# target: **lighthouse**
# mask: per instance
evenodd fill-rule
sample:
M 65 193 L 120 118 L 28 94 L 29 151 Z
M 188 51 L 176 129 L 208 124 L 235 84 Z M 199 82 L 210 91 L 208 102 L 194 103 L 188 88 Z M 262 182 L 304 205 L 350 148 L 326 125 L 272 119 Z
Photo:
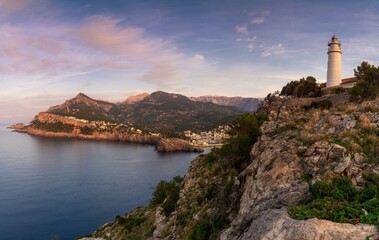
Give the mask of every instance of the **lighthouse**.
M 327 81 L 326 88 L 331 87 L 340 86 L 341 82 L 341 58 L 342 54 L 341 47 L 341 43 L 335 35 L 333 35 L 330 42 L 328 44 L 328 53 L 327 51 L 328 57 L 327 79 Z

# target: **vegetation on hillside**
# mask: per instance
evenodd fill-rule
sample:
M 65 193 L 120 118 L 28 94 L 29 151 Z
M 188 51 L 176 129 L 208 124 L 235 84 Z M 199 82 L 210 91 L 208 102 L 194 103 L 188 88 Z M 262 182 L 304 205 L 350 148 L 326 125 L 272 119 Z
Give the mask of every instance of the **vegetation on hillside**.
M 357 83 L 350 91 L 352 101 L 375 100 L 379 95 L 379 68 L 374 65 L 369 64 L 368 62 L 364 61 L 361 65 L 354 69 L 354 75 L 357 77 L 358 81 Z
M 229 225 L 229 221 L 227 217 L 230 213 L 237 210 L 239 196 L 240 192 L 234 186 L 234 180 L 243 169 L 251 162 L 249 153 L 253 144 L 257 141 L 259 134 L 259 126 L 267 119 L 267 115 L 263 113 L 253 115 L 251 114 L 245 114 L 234 120 L 229 131 L 230 137 L 221 148 L 215 148 L 208 154 L 199 159 L 199 164 L 197 168 L 204 184 L 200 184 L 199 188 L 194 191 L 187 194 L 186 201 L 182 203 L 177 215 L 177 221 L 179 225 L 179 229 L 184 229 L 190 236 L 180 236 L 184 239 L 196 240 L 201 239 L 217 239 L 220 231 Z M 199 216 L 199 221 L 194 221 L 190 212 Z
M 197 102 L 191 100 L 183 95 L 160 92 L 156 92 L 143 99 L 132 104 L 114 104 L 102 101 L 92 99 L 84 95 L 78 95 L 78 97 L 68 100 L 64 104 L 50 108 L 48 112 L 63 116 L 70 116 L 91 121 L 103 121 L 113 123 L 120 123 L 140 129 L 153 132 L 166 133 L 175 133 L 189 130 L 197 132 L 204 131 L 208 131 L 220 125 L 229 125 L 233 119 L 244 112 L 234 107 L 223 106 L 211 103 Z
M 168 181 L 160 181 L 153 193 L 153 196 L 150 202 L 150 205 L 155 206 L 161 205 L 162 209 L 163 209 L 163 213 L 167 216 L 174 211 L 175 211 L 177 200 L 178 202 L 181 185 L 183 178 L 179 176 L 175 176 L 172 180 Z
M 49 123 L 45 122 L 41 122 L 37 119 L 36 119 L 32 121 L 33 126 L 37 129 L 40 129 L 49 132 L 57 132 L 70 133 L 73 131 L 74 127 L 74 126 L 70 124 L 66 124 L 61 122 L 53 122 Z
M 256 142 L 260 132 L 259 131 L 260 126 L 263 122 L 267 120 L 267 115 L 263 113 L 253 114 L 246 113 L 235 119 L 230 126 L 230 130 L 228 132 L 230 138 L 226 140 L 223 146 L 219 149 L 215 149 L 207 156 L 208 160 L 213 159 L 224 159 L 223 163 L 224 167 L 229 168 L 234 168 L 239 172 L 245 168 L 250 161 L 250 157 L 249 153 L 254 143 Z
M 228 227 L 229 223 L 227 216 L 232 212 L 236 212 L 240 193 L 234 184 L 238 175 L 250 162 L 249 151 L 259 135 L 259 127 L 267 118 L 266 114 L 261 113 L 256 115 L 244 114 L 233 121 L 230 131 L 231 137 L 222 148 L 212 150 L 210 154 L 203 155 L 194 160 L 191 165 L 192 171 L 187 172 L 188 183 L 194 186 L 187 188 L 188 192 L 181 192 L 183 178 L 176 177 L 169 181 L 161 181 L 154 190 L 150 203 L 147 207 L 138 208 L 123 216 L 118 216 L 115 222 L 99 229 L 95 236 L 108 238 L 105 232 L 110 232 L 122 239 L 146 239 L 152 236 L 155 229 L 154 225 L 157 210 L 161 209 L 163 216 L 171 220 L 166 223 L 175 225 L 175 233 L 183 240 L 217 239 L 220 231 Z M 172 226 L 168 225 L 165 232 L 161 233 L 164 239 L 173 234 L 169 230 Z
M 372 173 L 369 173 L 362 175 L 366 181 L 365 185 L 362 189 L 358 189 L 354 186 L 349 178 L 343 177 L 334 178 L 331 182 L 316 182 L 309 187 L 312 194 L 312 199 L 309 203 L 301 205 L 293 206 L 289 208 L 289 213 L 292 218 L 300 220 L 304 220 L 312 218 L 327 219 L 335 222 L 346 223 L 361 223 L 374 224 L 379 227 L 379 175 Z
M 292 81 L 286 84 L 282 89 L 280 93 L 281 96 L 290 96 L 298 98 L 305 97 L 317 97 L 321 96 L 321 89 L 317 83 L 315 78 L 311 76 L 309 76 L 305 78 L 302 78 L 299 80 Z

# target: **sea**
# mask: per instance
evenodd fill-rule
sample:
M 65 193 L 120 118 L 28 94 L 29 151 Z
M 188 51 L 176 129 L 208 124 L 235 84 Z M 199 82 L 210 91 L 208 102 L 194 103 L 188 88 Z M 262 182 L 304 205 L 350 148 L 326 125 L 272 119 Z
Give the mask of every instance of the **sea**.
M 146 145 L 104 141 L 94 141 L 60 138 L 37 137 L 15 132 L 0 124 L 0 239 L 7 240 L 31 240 L 72 239 L 89 234 L 98 227 L 139 206 L 147 205 L 156 186 L 161 180 L 169 180 L 178 175 L 183 176 L 187 170 L 190 163 L 198 154 L 194 153 L 156 153 L 152 145 Z

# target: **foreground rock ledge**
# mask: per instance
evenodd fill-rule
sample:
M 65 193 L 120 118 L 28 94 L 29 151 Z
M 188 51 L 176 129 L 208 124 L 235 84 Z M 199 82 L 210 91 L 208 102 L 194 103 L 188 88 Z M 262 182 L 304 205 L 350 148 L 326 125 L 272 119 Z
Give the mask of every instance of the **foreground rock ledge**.
M 250 225 L 245 233 L 241 236 L 233 234 L 233 230 L 231 229 L 226 230 L 221 236 L 220 240 L 237 239 L 252 239 L 257 240 L 264 239 L 271 240 L 308 239 L 337 240 L 375 239 L 376 227 L 372 225 L 362 224 L 355 225 L 344 223 L 337 223 L 326 220 L 322 220 L 315 218 L 307 220 L 295 220 L 289 217 L 287 212 L 287 208 L 284 207 L 279 209 L 269 209 L 264 212 Z

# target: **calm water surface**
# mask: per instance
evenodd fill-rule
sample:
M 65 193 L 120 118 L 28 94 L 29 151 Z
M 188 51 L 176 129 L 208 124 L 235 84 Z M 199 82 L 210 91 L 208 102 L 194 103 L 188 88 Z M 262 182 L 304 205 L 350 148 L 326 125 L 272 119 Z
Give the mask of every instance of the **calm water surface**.
M 61 240 L 70 239 L 93 232 L 97 227 L 138 206 L 147 204 L 156 185 L 161 179 L 168 180 L 177 175 L 184 175 L 190 163 L 197 155 L 193 153 L 181 153 L 159 154 L 153 151 L 153 146 L 120 143 L 87 141 L 71 139 L 41 138 L 13 132 L 0 125 L 0 239 L 10 240 L 15 239 L 43 240 L 57 237 Z

